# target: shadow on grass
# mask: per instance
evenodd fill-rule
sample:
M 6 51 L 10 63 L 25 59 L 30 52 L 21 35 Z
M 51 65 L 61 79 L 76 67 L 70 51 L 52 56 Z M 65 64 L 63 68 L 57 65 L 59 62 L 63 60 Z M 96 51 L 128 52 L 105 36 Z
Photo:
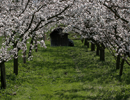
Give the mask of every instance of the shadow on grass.
M 76 80 L 70 78 L 71 82 L 79 81 L 83 82 L 88 81 L 92 82 L 93 80 L 97 80 L 97 83 L 103 84 L 101 83 L 107 83 L 107 84 L 111 83 L 112 79 L 116 78 L 120 83 L 122 80 L 119 76 L 112 74 L 117 72 L 116 71 L 114 67 L 115 67 L 115 63 L 111 63 L 111 60 L 107 61 L 108 59 L 104 62 L 100 61 L 98 55 L 97 57 L 94 53 L 96 52 L 90 52 L 85 54 L 84 52 L 86 49 L 85 45 L 84 47 L 83 45 L 81 49 L 81 46 L 77 46 L 72 48 L 68 47 L 49 47 L 46 49 L 39 49 L 44 53 L 45 51 L 45 53 L 50 56 L 47 58 L 55 57 L 55 59 L 50 59 L 50 61 L 47 61 L 43 59 L 43 62 L 33 61 L 33 66 L 31 66 L 35 69 L 37 69 L 38 66 L 41 70 L 44 67 L 49 68 L 47 69 L 51 68 L 53 70 L 61 69 L 74 68 L 74 69 L 78 68 L 82 73 L 83 74 L 87 74 L 85 75 L 78 76 Z M 64 62 L 65 59 L 68 59 L 68 61 L 72 59 L 73 59 L 73 62 Z M 128 79 L 127 78 L 126 83 L 129 83 L 130 81 L 130 79 Z M 83 52 L 78 52 L 81 51 Z M 68 81 L 69 83 L 69 80 Z
M 82 94 L 77 94 L 81 91 L 82 93 L 82 91 L 86 91 L 86 93 L 90 91 L 96 91 L 95 90 L 94 88 L 89 89 L 91 88 L 83 88 L 85 89 L 81 88 L 79 89 L 75 89 L 65 90 L 55 91 L 55 95 L 59 95 L 61 100 L 63 98 L 67 100 L 70 99 L 70 100 L 75 99 L 77 100 L 79 98 L 81 100 L 126 100 L 130 97 L 129 94 L 115 93 L 110 92 L 112 91 L 102 90 L 98 90 L 98 93 L 94 94 L 95 93 L 93 92 L 93 94 L 88 94 L 86 95 Z M 112 95 L 115 94 L 117 95 Z
M 87 47 L 79 45 L 81 46 L 76 45 L 76 46 L 72 48 L 70 47 L 49 47 L 46 49 L 41 49 L 43 48 L 38 49 L 40 60 L 37 60 L 35 57 L 33 61 L 27 62 L 27 64 L 21 64 L 23 65 L 19 67 L 21 68 L 23 72 L 19 78 L 16 78 L 14 74 L 8 75 L 7 74 L 7 79 L 9 79 L 13 81 L 17 79 L 19 83 L 23 83 L 26 81 L 30 83 L 33 82 L 37 84 L 39 81 L 39 84 L 41 80 L 45 80 L 43 77 L 44 75 L 48 78 L 47 81 L 51 83 L 55 80 L 55 84 L 60 80 L 61 80 L 61 84 L 70 84 L 76 82 L 80 82 L 85 84 L 89 83 L 93 83 L 94 85 L 99 84 L 97 85 L 107 84 L 111 84 L 114 78 L 115 80 L 120 82 L 125 81 L 124 83 L 129 84 L 130 82 L 130 77 L 129 79 L 130 73 L 124 75 L 124 79 L 113 73 L 116 73 L 115 67 L 115 63 L 111 63 L 111 59 L 108 59 L 104 62 L 100 61 L 98 56 L 95 56 L 94 52 L 86 52 Z M 121 92 L 115 93 L 114 97 L 111 96 L 112 92 L 110 91 L 98 89 L 98 92 L 95 97 L 94 94 L 91 95 L 87 94 L 89 95 L 76 94 L 79 92 L 83 93 L 81 92 L 83 91 L 87 93 L 88 92 L 94 93 L 95 89 L 93 88 L 78 88 L 80 89 L 61 90 L 55 91 L 55 95 L 57 95 L 59 95 L 61 99 L 63 98 L 67 100 L 70 99 L 70 100 L 74 99 L 85 100 L 87 99 L 92 100 L 125 100 L 129 98 L 129 93 L 127 94 L 123 94 L 126 93 L 122 90 Z M 46 97 L 50 99 L 54 96 L 54 95 L 49 94 L 45 94 Z M 38 74 L 42 76 L 35 76 L 34 74 Z M 37 80 L 41 78 L 43 78 L 44 79 L 39 80 Z M 42 55 L 41 52 L 46 54 Z M 46 72 L 47 74 L 43 73 Z M 60 71 L 58 70 L 61 69 Z M 23 75 L 26 74 L 28 75 Z

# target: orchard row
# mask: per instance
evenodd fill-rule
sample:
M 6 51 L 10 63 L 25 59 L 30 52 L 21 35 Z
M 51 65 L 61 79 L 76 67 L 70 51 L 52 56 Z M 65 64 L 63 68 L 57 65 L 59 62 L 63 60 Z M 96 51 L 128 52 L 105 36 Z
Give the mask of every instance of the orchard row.
M 24 59 L 24 63 L 26 63 L 27 40 L 31 39 L 28 57 L 30 60 L 32 56 L 31 53 L 34 48 L 37 48 L 37 43 L 38 43 L 42 44 L 40 45 L 46 48 L 44 41 L 45 40 L 38 41 L 38 38 L 43 38 L 44 34 L 45 33 L 54 26 L 63 24 L 68 27 L 64 27 L 64 32 L 74 31 L 75 32 L 82 36 L 81 37 L 91 41 L 92 43 L 96 44 L 99 49 L 100 47 L 100 50 L 105 50 L 103 49 L 108 48 L 114 57 L 120 61 L 120 59 L 122 59 L 122 65 L 125 60 L 129 65 L 130 40 L 129 42 L 130 36 L 130 2 L 127 0 L 5 0 L 0 1 L 0 34 L 4 35 L 5 37 L 2 44 L 0 51 L 0 56 L 1 78 L 1 82 L 2 88 L 6 88 L 5 72 L 5 68 L 4 63 L 12 59 L 14 59 L 14 72 L 17 76 L 18 72 L 18 54 L 19 50 L 22 50 L 23 55 L 22 56 Z M 123 67 L 120 68 L 123 70 Z

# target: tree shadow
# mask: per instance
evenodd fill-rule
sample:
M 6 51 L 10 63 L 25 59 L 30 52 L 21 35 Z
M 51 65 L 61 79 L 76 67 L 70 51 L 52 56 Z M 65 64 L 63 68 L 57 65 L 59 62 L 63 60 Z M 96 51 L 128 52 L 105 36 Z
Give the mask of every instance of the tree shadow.
M 91 91 L 91 92 L 96 90 L 93 88 L 79 88 L 77 89 L 63 90 L 55 91 L 55 94 L 53 95 L 59 95 L 61 100 L 63 98 L 67 100 L 70 99 L 70 100 L 74 99 L 79 100 L 77 99 L 82 100 L 128 100 L 126 99 L 130 98 L 130 95 L 128 94 L 117 93 L 117 95 L 113 97 L 112 95 L 114 94 L 110 91 L 104 90 L 105 89 L 100 89 L 99 88 L 98 93 L 94 94 L 94 91 L 93 94 L 89 95 L 86 95 L 78 94 L 79 92 L 86 91 L 87 94 L 87 91 Z

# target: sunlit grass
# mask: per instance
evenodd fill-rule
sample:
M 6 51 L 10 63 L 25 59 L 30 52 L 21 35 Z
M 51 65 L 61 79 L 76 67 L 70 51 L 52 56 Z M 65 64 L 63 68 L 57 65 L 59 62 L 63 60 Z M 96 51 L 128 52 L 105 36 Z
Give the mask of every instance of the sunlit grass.
M 106 49 L 106 61 L 104 62 L 99 61 L 99 57 L 95 55 L 95 51 L 91 51 L 84 46 L 83 45 L 80 40 L 74 40 L 75 46 L 76 47 L 50 47 L 50 41 L 46 41 L 47 47 L 49 48 L 45 49 L 40 47 L 39 46 L 37 54 L 33 51 L 34 56 L 32 61 L 27 61 L 26 65 L 22 63 L 22 58 L 19 58 L 19 73 L 17 77 L 13 73 L 13 65 L 12 61 L 9 61 L 6 65 L 7 85 L 7 89 L 3 90 L 0 89 L 0 100 L 130 100 L 130 81 L 129 74 L 130 76 L 129 66 L 125 64 L 124 69 L 123 76 L 119 78 L 119 70 L 115 70 L 115 61 L 114 59 Z

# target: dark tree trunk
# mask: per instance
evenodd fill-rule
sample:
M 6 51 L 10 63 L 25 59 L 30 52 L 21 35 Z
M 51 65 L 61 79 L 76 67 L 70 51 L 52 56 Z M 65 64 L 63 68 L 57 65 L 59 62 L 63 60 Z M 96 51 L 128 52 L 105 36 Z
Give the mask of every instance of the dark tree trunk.
M 15 75 L 18 75 L 18 51 L 17 54 L 14 55 L 14 61 L 13 59 L 14 63 L 14 71 Z M 13 47 L 16 48 L 17 44 L 18 43 L 14 43 Z M 19 52 L 19 49 L 18 50 Z
M 119 69 L 120 67 L 120 55 L 117 56 L 116 65 L 116 69 Z
M 102 48 L 100 50 L 100 61 L 105 61 L 105 50 L 106 49 Z
M 37 40 L 35 40 L 35 52 L 39 51 L 38 50 Z
M 45 42 L 46 38 L 46 34 L 44 34 L 43 39 Z
M 23 54 L 23 63 L 26 63 L 26 50 Z
M 23 63 L 26 63 L 26 49 L 23 53 Z M 28 41 L 25 41 L 25 45 L 27 42 Z
M 82 44 L 84 42 L 82 38 L 81 40 Z
M 85 40 L 84 38 L 84 45 L 87 45 L 88 49 L 89 47 L 89 43 L 86 38 Z
M 14 71 L 15 75 L 18 75 L 18 55 L 15 55 L 14 60 Z
M 93 43 L 91 43 L 91 51 L 95 51 L 95 44 Z
M 81 40 L 81 41 L 83 44 L 85 40 L 83 37 Z M 84 45 L 85 45 L 86 44 L 84 44 Z
M 28 54 L 28 59 L 32 54 L 32 48 L 31 50 L 32 47 L 30 43 L 29 53 Z
M 82 44 L 84 41 L 84 39 L 81 39 Z
M 87 38 L 83 39 L 84 45 L 87 45 L 87 39 L 85 39 Z
M 123 71 L 123 67 L 125 59 L 122 59 L 120 71 L 119 75 L 122 76 Z
M 1 89 L 4 88 L 2 89 L 6 89 L 6 76 L 5 65 L 3 61 L 1 64 L 0 62 L 1 74 Z
M 31 56 L 32 50 L 33 49 L 31 49 L 33 44 L 34 36 L 33 36 L 31 40 L 29 49 L 28 58 Z
M 99 55 L 99 51 L 100 53 L 99 47 L 97 45 L 96 55 L 100 56 Z
M 87 40 L 87 46 L 89 49 L 89 42 Z

